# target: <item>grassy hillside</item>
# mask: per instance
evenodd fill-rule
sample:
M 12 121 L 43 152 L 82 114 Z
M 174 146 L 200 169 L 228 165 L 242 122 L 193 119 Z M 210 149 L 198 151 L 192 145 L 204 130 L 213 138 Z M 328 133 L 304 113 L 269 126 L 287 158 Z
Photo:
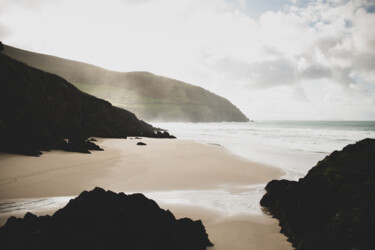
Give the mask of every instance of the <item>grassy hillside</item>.
M 145 72 L 130 72 L 126 73 L 109 71 L 95 66 L 70 60 L 60 58 L 26 51 L 8 46 L 4 46 L 4 53 L 18 60 L 45 71 L 56 74 L 63 77 L 83 91 L 108 101 L 118 106 L 134 112 L 140 118 L 149 121 L 172 121 L 205 122 L 238 121 L 248 121 L 248 118 L 237 108 L 226 99 L 199 87 L 179 81 Z
M 154 134 L 155 129 L 150 125 L 140 120 L 132 113 L 126 110 L 112 106 L 109 102 L 97 98 L 81 91 L 61 77 L 31 67 L 0 53 L 0 151 L 22 153 L 36 155 L 39 150 L 58 149 L 69 149 L 66 144 L 66 139 L 72 144 L 89 145 L 86 139 L 90 136 L 106 137 L 147 136 L 163 136 Z

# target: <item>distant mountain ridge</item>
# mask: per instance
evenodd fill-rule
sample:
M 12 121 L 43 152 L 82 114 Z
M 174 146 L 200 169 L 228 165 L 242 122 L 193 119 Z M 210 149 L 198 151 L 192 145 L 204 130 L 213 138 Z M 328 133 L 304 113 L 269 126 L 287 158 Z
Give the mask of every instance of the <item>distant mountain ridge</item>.
M 148 72 L 126 72 L 128 73 L 110 71 L 99 67 L 84 63 L 52 56 L 27 51 L 4 45 L 4 49 L 3 53 L 13 58 L 45 71 L 61 76 L 83 91 L 111 102 L 112 104 L 126 109 L 136 114 L 138 118 L 148 121 L 191 122 L 221 122 L 226 121 L 241 122 L 245 122 L 249 120 L 239 109 L 226 99 L 208 91 L 200 87 L 165 77 L 155 75 Z
M 0 151 L 33 155 L 39 155 L 41 150 L 60 149 L 69 151 L 88 152 L 88 151 L 101 149 L 86 138 L 93 136 L 101 137 L 124 138 L 131 136 L 170 137 L 168 133 L 162 133 L 152 126 L 140 120 L 132 113 L 126 110 L 113 106 L 108 102 L 83 92 L 59 76 L 36 69 L 9 57 L 0 52 Z

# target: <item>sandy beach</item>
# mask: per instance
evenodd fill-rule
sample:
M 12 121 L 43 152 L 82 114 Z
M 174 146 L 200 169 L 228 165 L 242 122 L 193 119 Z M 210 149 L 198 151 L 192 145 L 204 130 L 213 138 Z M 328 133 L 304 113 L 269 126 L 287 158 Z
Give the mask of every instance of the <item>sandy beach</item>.
M 75 196 L 84 190 L 90 190 L 97 186 L 117 192 L 132 193 L 136 192 L 149 193 L 160 193 L 173 196 L 174 192 L 191 192 L 194 197 L 194 192 L 205 193 L 213 193 L 217 190 L 226 194 L 243 194 L 249 186 L 264 183 L 280 177 L 284 174 L 281 170 L 257 163 L 251 162 L 231 154 L 223 147 L 216 145 L 205 145 L 193 141 L 153 139 L 144 138 L 140 139 L 98 139 L 98 143 L 104 150 L 89 154 L 71 153 L 59 151 L 46 152 L 40 157 L 30 157 L 0 153 L 0 201 L 9 201 L 47 197 L 66 196 Z M 213 207 L 205 207 L 199 203 L 189 204 L 181 204 L 151 197 L 163 208 L 171 210 L 177 217 L 189 217 L 193 219 L 202 219 L 210 239 L 215 245 L 212 250 L 231 249 L 292 249 L 291 245 L 279 231 L 278 221 L 263 214 L 257 214 L 232 212 L 229 204 L 218 204 L 218 210 Z M 58 207 L 45 209 L 41 208 L 33 213 L 42 214 L 52 214 Z M 7 217 L 13 213 L 0 214 L 0 224 L 4 224 Z M 148 146 L 136 146 L 139 141 L 145 142 Z M 167 197 L 172 200 L 177 197 Z

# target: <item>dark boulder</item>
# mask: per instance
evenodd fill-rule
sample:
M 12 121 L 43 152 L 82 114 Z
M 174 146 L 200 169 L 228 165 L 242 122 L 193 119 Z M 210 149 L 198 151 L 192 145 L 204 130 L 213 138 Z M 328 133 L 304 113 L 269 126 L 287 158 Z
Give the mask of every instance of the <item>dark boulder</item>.
M 160 130 L 156 131 L 156 132 L 154 136 L 156 138 L 162 138 L 173 139 L 177 138 L 175 136 L 171 135 L 166 131 Z
M 143 142 L 138 142 L 137 145 L 140 146 L 146 146 L 147 144 Z
M 102 151 L 104 150 L 90 140 L 83 137 L 73 137 L 69 139 L 67 144 L 62 149 L 67 150 L 65 151 L 75 152 L 86 153 L 90 153 L 89 149 L 90 150 Z
M 163 210 L 153 201 L 140 194 L 127 195 L 123 193 L 116 193 L 98 188 L 89 192 L 84 191 L 76 198 L 72 200 L 63 208 L 59 210 L 52 216 L 44 216 L 40 217 L 27 213 L 23 219 L 9 218 L 6 224 L 0 228 L 0 239 L 1 249 L 78 249 L 83 250 L 110 249 L 130 249 L 135 250 L 139 249 L 188 250 L 203 250 L 212 245 L 201 221 L 194 221 L 187 218 L 176 220 L 173 214 L 168 210 Z
M 364 250 L 375 249 L 375 242 L 372 237 L 375 227 L 375 139 L 365 139 L 355 144 L 348 145 L 341 151 L 336 151 L 326 157 L 310 170 L 308 174 L 297 182 L 284 180 L 269 182 L 266 187 L 267 192 L 259 202 L 280 222 L 281 232 L 285 234 L 293 244 L 296 249 L 310 250 L 317 249 L 323 250 L 348 249 Z

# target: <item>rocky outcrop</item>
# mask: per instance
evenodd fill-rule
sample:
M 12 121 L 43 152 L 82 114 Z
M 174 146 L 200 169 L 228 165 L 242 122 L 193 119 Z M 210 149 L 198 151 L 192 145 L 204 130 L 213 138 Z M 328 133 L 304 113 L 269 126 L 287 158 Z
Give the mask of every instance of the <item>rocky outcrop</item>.
M 140 120 L 132 113 L 126 110 L 112 106 L 109 102 L 97 98 L 81 91 L 61 77 L 32 68 L 5 55 L 0 52 L 0 151 L 30 155 L 41 155 L 40 151 L 52 149 L 61 149 L 71 151 L 86 152 L 97 149 L 92 142 L 88 142 L 87 138 L 91 136 L 101 137 L 124 138 L 128 136 L 141 136 L 163 138 L 174 138 L 166 132 L 163 132 Z
M 307 175 L 297 182 L 284 180 L 278 181 L 272 181 L 265 186 L 267 192 L 261 200 L 261 205 L 267 208 L 270 213 L 280 221 L 281 232 L 288 236 L 294 247 L 301 250 L 333 250 L 338 249 L 342 250 L 349 249 L 364 250 L 375 249 L 375 242 L 372 237 L 375 227 L 375 139 L 365 139 L 355 144 L 348 145 L 341 151 L 336 151 L 325 158 L 309 171 Z
M 184 122 L 222 122 L 224 121 L 245 122 L 250 121 L 239 109 L 226 99 L 200 87 L 196 86 L 180 81 L 146 72 L 116 72 L 107 70 L 88 64 L 47 55 L 26 51 L 5 45 L 4 53 L 13 58 L 44 71 L 59 75 L 87 93 L 111 102 L 115 105 L 135 113 L 139 118 L 147 121 Z
M 63 146 L 59 148 L 59 149 L 72 152 L 89 153 L 91 152 L 88 150 L 91 150 L 103 151 L 103 149 L 101 148 L 93 142 L 93 139 L 79 138 L 69 138 L 66 144 L 63 144 Z
M 63 208 L 59 210 L 52 216 L 44 216 L 38 217 L 30 213 L 26 214 L 22 220 L 14 217 L 9 218 L 6 224 L 0 228 L 0 239 L 1 249 L 28 249 L 32 250 L 57 249 L 75 249 L 80 250 L 113 249 L 152 250 L 156 249 L 171 250 L 203 250 L 212 245 L 201 221 L 196 221 L 186 218 L 177 220 L 171 212 L 163 210 L 153 201 L 140 194 L 127 195 L 123 193 L 116 193 L 97 188 L 89 192 L 84 191 L 76 198 L 72 200 Z

